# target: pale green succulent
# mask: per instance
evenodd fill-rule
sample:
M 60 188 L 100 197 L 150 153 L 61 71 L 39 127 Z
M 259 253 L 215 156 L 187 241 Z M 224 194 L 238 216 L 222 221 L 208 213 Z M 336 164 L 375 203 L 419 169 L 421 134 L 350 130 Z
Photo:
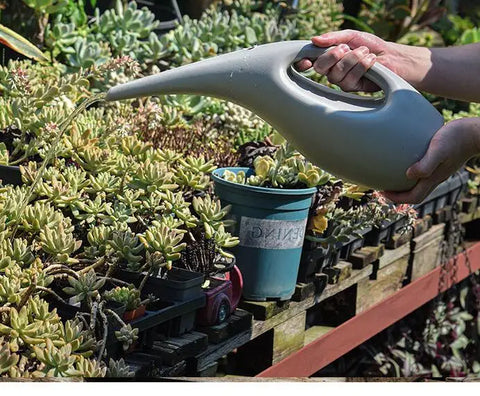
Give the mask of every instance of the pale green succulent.
M 71 67 L 78 69 L 85 69 L 94 66 L 98 66 L 106 62 L 110 58 L 111 54 L 108 44 L 96 41 L 94 37 L 89 36 L 87 37 L 80 37 L 76 39 L 73 48 L 74 52 L 69 52 L 65 54 L 67 62 Z
M 147 152 L 153 145 L 150 143 L 139 140 L 136 136 L 130 135 L 132 136 L 127 136 L 122 139 L 120 144 L 121 150 L 124 155 L 141 156 Z
M 187 168 L 178 167 L 175 172 L 174 179 L 175 183 L 182 187 L 192 189 L 190 190 L 202 191 L 206 190 L 210 184 L 210 180 L 209 176 L 201 172 L 197 172 L 191 169 Z
M 95 274 L 94 270 L 90 270 L 89 272 L 79 275 L 77 279 L 70 276 L 68 277 L 69 287 L 66 287 L 62 290 L 67 294 L 72 296 L 71 301 L 72 303 L 76 303 L 84 301 L 95 300 L 99 294 L 99 290 L 105 283 L 105 279 L 98 279 L 96 274 Z
M 23 213 L 22 221 L 19 227 L 25 231 L 32 234 L 38 233 L 45 228 L 53 228 L 64 220 L 64 217 L 62 213 L 54 208 L 49 202 L 43 202 L 37 201 L 32 204 L 27 205 Z
M 140 241 L 138 236 L 129 230 L 124 232 L 118 231 L 113 231 L 108 242 L 114 253 L 126 264 L 127 268 L 134 271 L 138 270 L 141 266 L 140 262 L 144 259 L 141 253 L 144 249 L 144 245 Z
M 214 235 L 216 230 L 218 230 L 220 226 L 228 226 L 234 223 L 230 220 L 224 220 L 224 218 L 229 212 L 231 208 L 231 205 L 226 205 L 223 209 L 219 200 L 213 200 L 208 194 L 204 198 L 198 197 L 194 197 L 192 202 L 195 212 L 199 217 L 204 227 L 207 239 L 211 239 Z
M 123 348 L 125 351 L 128 350 L 131 345 L 138 339 L 138 335 L 139 331 L 138 328 L 132 328 L 130 324 L 121 327 L 119 331 L 115 331 L 115 335 L 118 341 L 122 342 Z
M 2 241 L 0 241 L 0 257 L 4 258 L 8 257 L 10 260 L 10 264 L 15 263 L 22 267 L 27 267 L 32 264 L 35 259 L 32 249 L 31 243 L 24 239 L 20 238 L 16 238 L 13 240 L 9 239 L 5 239 Z
M 157 162 L 152 162 L 148 160 L 139 166 L 130 184 L 131 188 L 140 188 L 149 192 L 158 191 L 173 190 L 177 188 L 177 184 L 174 183 L 173 173 L 169 171 L 165 163 Z
M 225 231 L 225 229 L 223 224 L 216 229 L 214 236 L 215 246 L 217 251 L 223 256 L 229 258 L 234 258 L 234 255 L 223 249 L 225 248 L 230 248 L 234 247 L 238 245 L 240 241 L 238 237 L 233 237 L 230 233 Z
M 108 194 L 117 193 L 120 188 L 121 181 L 120 177 L 114 175 L 108 172 L 102 172 L 95 175 L 89 175 L 90 184 L 88 188 L 84 189 L 89 193 L 95 194 L 103 192 Z
M 36 191 L 39 196 L 45 197 L 46 201 L 52 203 L 59 208 L 64 208 L 68 207 L 79 200 L 81 196 L 81 192 L 76 188 L 68 183 L 65 183 L 54 178 L 49 182 L 44 181 L 39 183 L 37 186 Z
M 106 197 L 104 193 L 99 193 L 93 201 L 89 199 L 75 201 L 71 206 L 72 213 L 75 218 L 79 220 L 88 224 L 93 223 L 98 219 L 102 217 L 111 215 L 113 212 L 112 203 L 106 201 Z
M 246 182 L 246 175 L 244 171 L 234 172 L 228 171 L 230 170 L 225 170 L 222 176 L 225 180 L 236 183 L 241 184 L 245 184 Z
M 135 376 L 135 374 L 125 362 L 123 358 L 120 359 L 116 361 L 112 359 L 109 360 L 109 362 L 106 376 L 110 378 L 130 378 Z
M 20 293 L 22 289 L 21 284 L 21 280 L 17 278 L 6 276 L 2 274 L 0 277 L 0 303 L 5 304 L 5 303 L 16 304 L 20 301 L 21 297 L 21 293 Z
M 176 216 L 179 220 L 189 228 L 195 227 L 198 223 L 198 219 L 191 213 L 190 208 L 190 203 L 186 202 L 181 192 L 175 193 L 168 191 L 164 192 L 166 193 L 161 193 L 160 196 L 163 200 L 164 214 L 172 214 Z
M 4 340 L 4 337 L 0 337 L 0 375 L 1 375 L 7 372 L 14 366 L 19 362 L 20 356 L 15 353 L 11 353 L 9 346 L 9 343 Z
M 171 266 L 172 261 L 178 260 L 181 256 L 181 251 L 186 247 L 186 243 L 181 243 L 184 236 L 184 231 L 176 229 L 170 229 L 164 224 L 160 223 L 156 223 L 156 225 L 150 227 L 146 230 L 144 235 L 139 235 L 139 238 L 149 252 L 157 252 L 161 254 L 164 261 L 170 266 Z
M 79 261 L 69 256 L 74 252 L 78 250 L 82 244 L 82 240 L 76 240 L 72 233 L 73 229 L 66 221 L 60 223 L 54 228 L 45 228 L 40 232 L 39 237 L 40 246 L 44 252 L 51 255 L 59 262 L 68 264 L 72 264 Z
M 23 306 L 19 311 L 13 308 L 9 312 L 9 320 L 7 325 L 0 323 L 0 333 L 9 337 L 9 344 L 11 352 L 17 352 L 23 345 L 38 345 L 50 340 L 53 334 L 46 332 L 42 322 L 36 321 L 32 322 L 29 318 L 27 307 Z
M 45 341 L 45 346 L 43 347 L 35 345 L 32 348 L 35 354 L 35 356 L 44 366 L 41 371 L 48 377 L 62 377 L 79 376 L 79 374 L 74 367 L 77 359 L 75 355 L 72 354 L 72 348 L 70 344 L 63 345 L 62 347 L 57 348 L 48 337 Z

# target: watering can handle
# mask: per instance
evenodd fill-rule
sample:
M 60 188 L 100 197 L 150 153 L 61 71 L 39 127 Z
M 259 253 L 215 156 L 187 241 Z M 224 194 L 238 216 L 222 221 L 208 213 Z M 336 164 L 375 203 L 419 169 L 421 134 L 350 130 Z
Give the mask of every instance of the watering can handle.
M 378 63 L 376 63 L 366 72 L 365 77 L 379 86 L 384 92 L 386 99 L 395 91 L 408 89 L 415 90 L 408 83 L 386 67 Z M 368 100 L 375 101 L 372 99 L 334 90 L 323 85 L 316 83 L 295 71 L 289 76 L 294 80 L 299 80 L 308 81 L 310 86 L 315 86 L 319 94 L 327 92 L 331 95 L 337 96 L 341 98 L 350 99 L 357 98 L 363 101 Z M 323 54 L 329 50 L 329 48 L 322 47 L 318 47 L 310 43 L 304 45 L 305 42 L 299 41 L 299 50 L 294 59 L 290 62 L 289 67 L 300 60 L 305 58 L 314 60 L 319 56 Z

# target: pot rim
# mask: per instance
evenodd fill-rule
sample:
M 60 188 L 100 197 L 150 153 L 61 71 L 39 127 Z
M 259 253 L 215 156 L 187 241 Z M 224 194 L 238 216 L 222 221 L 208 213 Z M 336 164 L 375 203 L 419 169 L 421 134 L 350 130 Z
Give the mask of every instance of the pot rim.
M 291 195 L 295 196 L 300 195 L 310 195 L 316 192 L 318 188 L 314 187 L 299 189 L 285 189 L 265 187 L 246 185 L 248 184 L 241 184 L 232 182 L 225 180 L 222 176 L 226 169 L 227 170 L 236 173 L 243 171 L 247 174 L 252 173 L 253 169 L 246 167 L 225 167 L 215 169 L 212 173 L 212 177 L 216 183 L 222 184 L 228 186 L 232 188 L 243 189 L 249 191 L 267 194 L 278 195 Z

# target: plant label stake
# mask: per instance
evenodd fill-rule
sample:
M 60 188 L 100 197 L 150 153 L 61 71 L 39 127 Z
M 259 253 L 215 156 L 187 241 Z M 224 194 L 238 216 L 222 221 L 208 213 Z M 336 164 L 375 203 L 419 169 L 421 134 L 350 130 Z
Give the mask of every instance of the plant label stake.
M 329 49 L 316 47 L 308 41 L 299 40 L 266 44 L 225 54 L 116 86 L 108 91 L 106 99 L 111 101 L 150 95 L 177 94 L 191 94 L 211 96 L 229 100 L 245 107 L 257 114 L 284 136 L 310 161 L 329 172 L 346 180 L 380 190 L 403 191 L 413 187 L 417 181 L 407 179 L 405 173 L 408 167 L 423 157 L 433 135 L 444 123 L 442 116 L 424 97 L 409 84 L 387 68 L 377 63 L 366 73 L 366 77 L 380 86 L 384 93 L 383 98 L 369 98 L 337 91 L 312 81 L 294 70 L 292 64 L 303 58 L 314 59 Z

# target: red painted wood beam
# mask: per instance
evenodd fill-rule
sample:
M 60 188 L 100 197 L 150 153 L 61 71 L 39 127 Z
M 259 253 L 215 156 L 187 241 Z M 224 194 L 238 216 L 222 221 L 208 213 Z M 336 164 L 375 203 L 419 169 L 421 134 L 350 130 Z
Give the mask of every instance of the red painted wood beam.
M 256 377 L 308 377 L 337 359 L 426 303 L 439 294 L 439 285 L 440 267 L 432 271 L 401 289 L 394 294 L 337 327 L 283 360 L 260 373 Z M 472 271 L 480 270 L 480 242 L 477 242 L 467 249 Z M 465 261 L 465 256 L 462 254 L 457 257 L 457 268 L 456 283 L 466 278 L 470 273 Z M 442 291 L 447 290 L 455 283 L 450 281 L 450 276 L 447 276 L 449 282 Z M 452 259 L 447 267 L 451 270 L 453 261 Z

